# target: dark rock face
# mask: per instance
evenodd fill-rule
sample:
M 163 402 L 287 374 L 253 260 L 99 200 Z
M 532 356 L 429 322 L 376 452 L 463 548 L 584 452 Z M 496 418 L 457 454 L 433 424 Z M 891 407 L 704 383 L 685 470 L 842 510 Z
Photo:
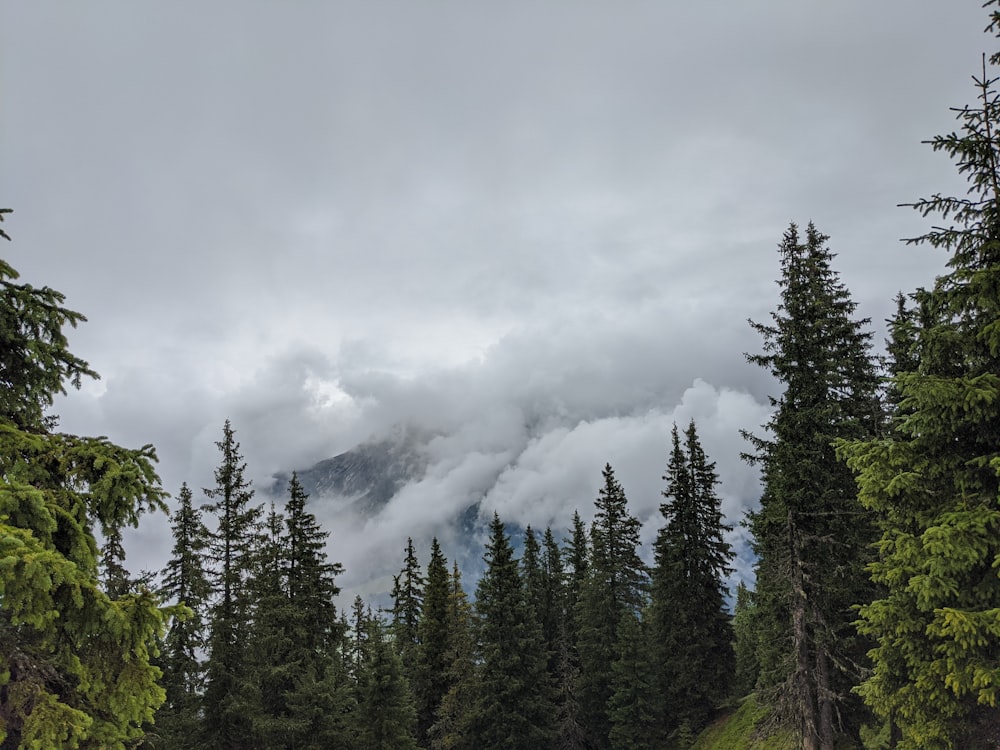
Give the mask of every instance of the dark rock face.
M 363 443 L 337 456 L 321 461 L 309 468 L 297 471 L 297 476 L 305 491 L 315 500 L 332 496 L 348 499 L 353 510 L 366 517 L 375 516 L 405 484 L 423 476 L 428 462 L 423 447 L 428 436 L 411 429 L 400 429 L 387 438 Z M 278 494 L 284 492 L 291 473 L 276 474 L 272 492 Z

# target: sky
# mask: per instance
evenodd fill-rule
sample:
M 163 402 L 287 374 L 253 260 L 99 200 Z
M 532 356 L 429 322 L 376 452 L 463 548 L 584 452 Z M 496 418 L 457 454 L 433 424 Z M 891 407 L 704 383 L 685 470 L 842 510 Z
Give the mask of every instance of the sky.
M 471 500 L 513 522 L 565 533 L 574 508 L 589 520 L 605 463 L 611 462 L 643 527 L 646 554 L 656 531 L 671 424 L 694 420 L 721 479 L 719 491 L 740 554 L 737 576 L 748 577 L 751 563 L 739 521 L 759 496 L 756 470 L 741 463 L 742 430 L 760 430 L 778 386 L 743 355 L 761 348 L 746 320 L 766 321 L 778 302 L 778 243 L 788 223 L 814 221 L 836 254 L 835 266 L 881 345 L 894 294 L 930 284 L 944 268 L 944 252 L 902 244 L 931 224 L 899 203 L 965 189 L 952 164 L 920 141 L 955 128 L 954 108 L 973 99 L 972 77 L 996 42 L 983 32 L 987 14 L 973 0 L 810 0 L 461 2 L 438 0 L 152 3 L 0 0 L 0 205 L 15 209 L 4 225 L 14 241 L 0 249 L 26 282 L 57 288 L 89 320 L 70 335 L 70 347 L 103 376 L 56 403 L 63 430 L 157 448 L 164 488 L 211 486 L 224 419 L 231 419 L 256 488 L 268 487 L 273 473 L 305 467 L 408 424 L 429 431 L 428 468 L 373 519 L 352 518 L 314 497 L 349 588 L 400 569 L 406 537 L 458 544 L 447 521 Z M 165 517 L 150 517 L 128 538 L 131 568 L 159 568 L 172 544 Z

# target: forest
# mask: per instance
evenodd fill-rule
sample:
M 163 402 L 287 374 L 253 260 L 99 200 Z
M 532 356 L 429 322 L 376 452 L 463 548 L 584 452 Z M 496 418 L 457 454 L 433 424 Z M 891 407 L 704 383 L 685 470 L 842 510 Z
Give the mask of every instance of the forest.
M 338 608 L 340 564 L 329 557 L 327 536 L 294 474 L 282 505 L 256 503 L 234 425 L 222 425 L 213 486 L 197 493 L 183 484 L 170 517 L 174 548 L 164 571 L 136 576 L 126 568 L 123 532 L 151 512 L 169 512 L 152 445 L 133 448 L 59 431 L 54 399 L 97 373 L 70 351 L 67 333 L 85 320 L 56 290 L 20 282 L 16 269 L 0 259 L 0 750 L 48 748 L 435 748 L 718 750 L 703 732 L 721 719 L 752 711 L 751 737 L 763 747 L 974 750 L 1000 747 L 1000 181 L 998 52 L 982 62 L 970 104 L 955 110 L 958 128 L 927 143 L 953 160 L 969 191 L 954 197 L 937 194 L 906 204 L 931 222 L 925 234 L 905 241 L 942 249 L 944 271 L 925 286 L 899 294 L 882 351 L 836 270 L 827 237 L 813 224 L 788 226 L 778 244 L 779 304 L 766 321 L 750 321 L 761 348 L 745 355 L 780 384 L 769 421 L 746 438 L 744 459 L 760 471 L 760 503 L 742 522 L 753 538 L 755 586 L 727 590 L 733 555 L 716 489 L 719 480 L 694 423 L 674 426 L 664 469 L 660 526 L 648 565 L 639 554 L 639 526 L 612 465 L 604 465 L 589 527 L 577 512 L 569 529 L 522 529 L 495 514 L 488 520 L 482 576 L 469 583 L 435 539 L 427 550 L 403 539 L 389 607 L 374 609 L 359 596 L 348 608 Z M 1000 37 L 1000 10 L 990 10 L 988 31 Z

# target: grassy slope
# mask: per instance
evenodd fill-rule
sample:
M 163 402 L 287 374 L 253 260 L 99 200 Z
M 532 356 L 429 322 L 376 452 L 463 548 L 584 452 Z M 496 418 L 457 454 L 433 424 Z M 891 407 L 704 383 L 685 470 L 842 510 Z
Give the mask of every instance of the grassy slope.
M 795 742 L 789 731 L 766 737 L 755 737 L 755 730 L 766 717 L 767 709 L 759 706 L 751 695 L 744 700 L 739 708 L 719 718 L 701 733 L 691 750 L 797 750 Z

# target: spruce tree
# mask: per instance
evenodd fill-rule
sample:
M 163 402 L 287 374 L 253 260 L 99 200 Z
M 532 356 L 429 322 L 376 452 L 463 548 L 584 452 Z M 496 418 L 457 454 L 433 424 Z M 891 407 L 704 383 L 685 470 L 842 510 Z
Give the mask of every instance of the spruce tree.
M 561 680 L 560 664 L 560 655 L 564 650 L 566 638 L 566 584 L 561 552 L 550 527 L 545 529 L 542 546 L 541 591 L 539 606 L 539 620 L 541 625 L 544 646 L 548 657 L 548 671 L 555 685 Z
M 210 589 L 204 565 L 204 555 L 208 542 L 208 531 L 202 522 L 200 509 L 194 507 L 191 489 L 184 482 L 178 495 L 178 506 L 172 517 L 172 533 L 174 541 L 171 557 L 166 566 L 159 594 L 166 601 L 178 602 L 188 610 L 173 618 L 161 651 L 159 662 L 163 674 L 161 683 L 167 693 L 165 702 L 156 715 L 155 730 L 167 747 L 185 748 L 194 746 L 197 739 L 204 682 L 204 669 L 200 656 L 206 644 L 206 610 Z
M 207 558 L 212 564 L 211 579 L 215 600 L 211 609 L 209 632 L 209 656 L 206 669 L 206 688 L 204 700 L 206 741 L 220 748 L 236 750 L 247 746 L 251 732 L 250 718 L 240 707 L 240 691 L 246 677 L 247 655 L 247 629 L 250 621 L 251 603 L 248 587 L 248 572 L 252 570 L 259 539 L 259 529 L 262 507 L 249 504 L 254 496 L 250 481 L 244 478 L 245 466 L 231 423 L 227 419 L 223 428 L 223 438 L 215 444 L 221 454 L 221 461 L 215 472 L 216 487 L 203 491 L 213 502 L 205 508 L 217 516 L 217 528 L 211 532 Z
M 337 615 L 335 600 L 340 591 L 335 578 L 343 572 L 342 564 L 329 561 L 326 549 L 329 533 L 323 530 L 308 507 L 308 497 L 294 472 L 288 488 L 289 498 L 285 507 L 286 532 L 283 538 L 287 575 L 288 618 L 282 623 L 285 635 L 293 640 L 289 658 L 295 666 L 293 686 L 284 694 L 288 713 L 287 744 L 294 748 L 322 748 L 345 746 L 349 738 L 349 715 L 354 710 L 345 655 L 347 648 L 347 626 Z
M 358 750 L 416 750 L 417 746 L 415 737 L 416 713 L 410 688 L 404 673 L 401 659 L 387 639 L 385 625 L 376 617 L 368 616 L 362 626 L 366 629 L 365 652 L 357 688 L 358 701 L 357 714 Z
M 586 526 L 580 517 L 578 512 L 574 511 L 572 518 L 571 536 L 566 540 L 563 552 L 565 576 L 565 607 L 566 611 L 565 622 L 566 638 L 573 660 L 577 658 L 576 650 L 579 630 L 580 608 L 580 600 L 589 575 L 590 553 Z
M 250 617 L 245 629 L 246 638 L 245 663 L 242 676 L 236 692 L 230 699 L 230 704 L 251 721 L 253 746 L 265 750 L 284 750 L 290 727 L 286 694 L 292 688 L 299 665 L 295 664 L 291 653 L 295 642 L 287 627 L 291 617 L 291 607 L 286 591 L 286 563 L 283 551 L 284 543 L 282 536 L 284 517 L 276 508 L 272 500 L 254 556 L 247 588 Z
M 413 688 L 417 706 L 417 738 L 421 748 L 429 745 L 429 730 L 436 720 L 437 712 L 450 685 L 448 654 L 449 642 L 449 597 L 451 593 L 451 582 L 446 560 L 435 537 L 431 545 L 431 553 L 427 568 L 421 619 L 418 627 L 419 643 L 416 673 Z
M 494 514 L 485 555 L 486 568 L 477 588 L 475 607 L 478 617 L 479 675 L 474 712 L 474 736 L 479 746 L 523 750 L 544 746 L 551 738 L 552 709 L 546 687 L 546 660 L 542 645 L 540 629 L 527 604 L 524 586 L 509 539 L 498 516 Z
M 445 654 L 447 689 L 436 712 L 434 723 L 429 731 L 430 745 L 435 750 L 476 750 L 477 746 L 472 733 L 473 729 L 474 707 L 470 698 L 478 695 L 478 675 L 475 668 L 476 651 L 475 646 L 473 610 L 461 584 L 461 575 L 458 565 L 453 563 L 447 609 L 447 648 Z
M 64 296 L 51 288 L 17 283 L 17 271 L 0 259 L 0 743 L 4 748 L 115 747 L 137 744 L 165 695 L 150 657 L 167 619 L 178 609 L 158 607 L 158 599 L 143 586 L 112 599 L 100 584 L 97 531 L 137 525 L 143 510 L 166 510 L 152 446 L 131 450 L 101 439 L 56 432 L 57 418 L 47 412 L 67 384 L 78 387 L 83 377 L 98 377 L 86 362 L 69 352 L 65 329 L 86 319 L 63 306 Z M 9 210 L 0 210 L 1 221 Z
M 391 631 L 395 648 L 401 659 L 407 679 L 413 679 L 418 656 L 420 641 L 419 624 L 422 612 L 424 579 L 416 555 L 412 538 L 407 538 L 403 567 L 398 575 L 394 575 L 392 594 L 393 603 Z
M 803 238 L 791 223 L 779 248 L 781 263 L 781 302 L 770 324 L 750 323 L 764 338 L 764 352 L 747 358 L 768 370 L 784 388 L 779 397 L 770 399 L 775 412 L 766 426 L 771 435 L 767 439 L 750 437 L 755 452 L 747 458 L 762 468 L 763 491 L 759 510 L 749 516 L 758 560 L 756 600 L 761 628 L 760 683 L 779 717 L 798 731 L 805 749 L 832 750 L 838 730 L 837 716 L 846 722 L 845 730 L 855 734 L 860 716 L 851 691 L 861 675 L 866 647 L 853 630 L 854 605 L 871 599 L 872 591 L 863 572 L 874 536 L 872 515 L 859 505 L 849 470 L 836 457 L 833 444 L 840 438 L 860 438 L 876 434 L 881 424 L 877 373 L 871 353 L 867 320 L 853 318 L 856 306 L 833 268 L 826 238 L 810 223 Z
M 672 447 L 665 478 L 667 484 L 660 510 L 666 522 L 657 535 L 654 550 L 655 565 L 652 574 L 651 631 L 654 646 L 652 656 L 660 681 L 656 688 L 658 719 L 664 732 L 701 731 L 714 709 L 729 695 L 735 666 L 732 646 L 733 634 L 727 607 L 725 577 L 731 570 L 732 551 L 723 534 L 732 528 L 724 523 L 716 487 L 719 482 L 712 463 L 707 459 L 692 421 L 686 431 L 683 446 L 676 424 L 672 431 Z
M 582 722 L 589 742 L 595 748 L 608 748 L 611 721 L 608 711 L 608 703 L 613 693 L 612 666 L 617 657 L 618 645 L 618 625 L 627 611 L 638 615 L 646 604 L 648 572 L 638 553 L 640 523 L 628 510 L 626 496 L 610 465 L 606 465 L 603 471 L 604 484 L 595 503 L 597 509 L 591 528 L 591 559 L 578 604 L 578 639 L 577 644 L 580 666 L 577 689 Z
M 587 530 L 578 512 L 574 511 L 572 518 L 571 536 L 565 540 L 562 552 L 564 575 L 563 634 L 558 654 L 558 678 L 556 688 L 557 733 L 555 746 L 561 750 L 582 750 L 587 747 L 586 734 L 582 724 L 583 719 L 579 699 L 580 677 L 580 661 L 578 647 L 579 621 L 582 616 L 580 599 L 589 574 L 589 552 Z
M 656 746 L 661 737 L 657 701 L 657 669 L 651 650 L 652 639 L 646 622 L 634 612 L 626 610 L 618 626 L 618 637 L 615 660 L 612 665 L 612 693 L 607 707 L 612 726 L 609 732 L 609 743 L 612 750 L 645 750 Z
M 877 560 L 870 568 L 874 581 L 884 588 L 877 600 L 861 609 L 861 631 L 875 639 L 873 673 L 859 689 L 865 700 L 889 725 L 892 740 L 903 750 L 995 747 L 1000 717 L 1000 579 L 997 575 L 1000 541 L 1000 242 L 1000 105 L 995 74 L 998 52 L 974 79 L 979 101 L 957 110 L 959 130 L 930 140 L 931 147 L 950 156 L 968 181 L 968 194 L 958 197 L 934 196 L 912 204 L 923 216 L 938 215 L 943 224 L 908 242 L 931 245 L 950 252 L 946 270 L 929 289 L 916 292 L 919 314 L 909 337 L 911 361 L 902 360 L 891 384 L 899 399 L 889 436 L 843 444 L 841 450 L 856 473 L 862 502 L 880 516 L 881 530 Z M 991 20 L 988 30 L 1000 33 L 1000 14 L 996 0 L 989 0 Z
M 742 698 L 752 691 L 757 683 L 759 672 L 758 654 L 760 647 L 760 638 L 753 592 L 741 581 L 737 587 L 733 618 L 733 647 L 735 662 L 735 674 L 732 694 L 734 698 Z

